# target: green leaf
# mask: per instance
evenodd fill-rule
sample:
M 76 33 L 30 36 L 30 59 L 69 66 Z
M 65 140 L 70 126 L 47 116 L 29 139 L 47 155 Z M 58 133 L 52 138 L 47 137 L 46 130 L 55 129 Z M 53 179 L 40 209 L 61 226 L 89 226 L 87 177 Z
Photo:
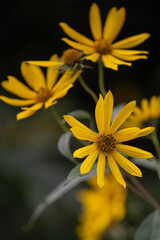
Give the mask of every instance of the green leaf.
M 70 140 L 72 135 L 71 132 L 67 132 L 63 134 L 62 134 L 59 139 L 58 142 L 57 146 L 60 153 L 65 157 L 71 161 L 77 164 L 77 161 L 73 158 L 72 153 L 70 147 Z
M 135 236 L 134 240 L 160 240 L 160 213 L 158 210 L 151 213 L 151 214 L 144 219 L 137 231 Z
M 69 183 L 75 178 L 79 176 L 81 177 L 89 174 L 87 173 L 88 174 L 83 174 L 83 176 L 80 172 L 80 168 L 81 164 L 79 164 L 73 168 L 68 175 L 66 181 L 64 185 L 65 186 Z M 95 170 L 97 166 L 97 162 L 96 161 L 92 167 L 91 171 L 90 172 L 94 170 L 94 168 Z

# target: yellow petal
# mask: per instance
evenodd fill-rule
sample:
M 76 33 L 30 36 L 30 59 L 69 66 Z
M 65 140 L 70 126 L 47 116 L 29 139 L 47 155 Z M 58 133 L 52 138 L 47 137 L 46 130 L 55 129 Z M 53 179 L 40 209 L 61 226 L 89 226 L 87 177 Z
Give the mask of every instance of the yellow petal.
M 83 174 L 88 173 L 91 169 L 93 165 L 96 160 L 97 157 L 99 153 L 99 150 L 97 149 L 89 155 L 83 162 L 81 165 L 80 170 L 81 174 Z
M 112 8 L 107 16 L 105 24 L 104 29 L 103 37 L 109 41 L 109 43 L 113 42 L 120 32 L 124 24 L 126 16 L 126 12 L 124 7 L 123 9 L 123 7 L 118 10 L 114 7 L 115 8 Z
M 95 142 L 97 138 L 97 134 L 92 131 L 87 127 L 83 124 L 81 123 L 73 117 L 68 115 L 65 115 L 63 116 L 66 122 L 73 128 L 77 128 L 81 130 L 90 136 L 91 140 L 89 141 Z
M 97 148 L 96 144 L 92 144 L 78 149 L 75 151 L 74 150 L 73 157 L 76 158 L 81 158 L 85 157 L 90 154 L 97 149 Z
M 70 130 L 76 138 L 81 139 L 79 140 L 84 140 L 92 142 L 95 142 L 95 137 L 94 132 L 93 132 L 89 129 L 85 129 L 85 130 L 82 128 L 78 127 L 74 127 L 70 129 Z
M 45 109 L 46 109 L 58 103 L 58 101 L 54 101 L 50 102 L 45 102 L 44 107 L 45 105 Z
M 59 72 L 59 70 L 52 67 L 48 67 L 47 69 L 46 76 L 46 84 L 49 90 L 50 89 L 55 85 L 55 84 L 57 80 Z M 51 62 L 57 62 L 58 57 L 57 54 L 55 54 L 51 56 L 50 61 Z
M 126 158 L 116 151 L 113 151 L 111 154 L 112 156 L 120 166 L 122 168 L 127 172 L 132 175 L 135 176 L 142 177 L 142 173 L 138 167 Z
M 124 180 L 117 164 L 115 160 L 111 154 L 107 154 L 107 156 L 109 167 L 113 175 L 118 182 L 125 188 L 126 188 L 126 184 Z
M 16 117 L 17 117 L 17 120 L 20 120 L 28 117 L 32 115 L 41 108 L 42 108 L 43 104 L 44 103 L 38 103 L 29 108 L 26 108 L 28 109 L 23 111 L 19 113 L 18 113 Z
M 112 45 L 113 48 L 123 49 L 127 48 L 126 49 L 134 47 L 140 44 L 146 40 L 150 37 L 150 34 L 148 33 L 140 33 L 142 34 L 135 35 L 124 39 L 117 42 L 113 44 Z
M 36 91 L 38 91 L 42 88 L 45 88 L 46 87 L 44 74 L 43 73 L 40 67 L 29 64 L 27 64 L 23 62 L 21 64 L 21 72 L 23 76 L 23 77 L 29 86 Z
M 128 141 L 133 139 L 136 138 L 136 137 L 140 131 L 140 129 L 136 127 L 130 127 L 132 128 L 127 128 L 117 131 L 114 135 L 115 138 L 117 143 Z
M 91 32 L 93 36 L 94 39 L 97 40 L 101 39 L 102 37 L 102 26 L 100 12 L 98 5 L 95 3 L 93 3 L 90 9 L 89 14 L 89 20 Z
M 104 103 L 103 98 L 101 94 L 99 94 L 99 99 L 96 105 L 95 112 L 96 123 L 97 125 L 98 130 L 101 135 L 104 134 Z
M 112 55 L 120 59 L 127 61 L 133 61 L 141 59 L 147 59 L 147 56 L 145 55 L 137 55 L 140 54 L 144 53 L 147 54 L 149 53 L 146 51 L 142 51 L 128 50 L 124 50 L 114 49 L 116 50 L 112 50 Z M 129 53 L 130 51 L 130 55 Z
M 93 45 L 93 41 L 87 38 L 73 29 L 68 25 L 65 23 L 62 22 L 58 24 L 60 25 L 60 26 L 65 33 L 71 38 L 76 41 L 88 46 L 92 46 Z
M 117 144 L 116 147 L 117 150 L 129 156 L 137 158 L 152 158 L 153 156 L 150 152 L 142 150 L 136 147 L 131 146 L 122 144 Z
M 109 54 L 105 55 L 102 55 L 102 60 L 105 67 L 108 68 L 112 69 L 116 71 L 118 70 L 118 65 L 112 62 L 112 59 L 111 59 Z
M 63 64 L 62 63 L 61 61 L 47 61 L 49 60 L 43 61 L 33 61 L 29 60 L 31 61 L 25 61 L 25 63 L 26 63 L 38 66 L 45 67 L 56 67 Z
M 4 96 L 0 96 L 0 99 L 4 102 L 10 105 L 15 106 L 27 106 L 31 105 L 35 103 L 35 100 L 25 100 L 17 99 L 9 98 Z
M 134 138 L 137 138 L 145 136 L 151 134 L 155 129 L 155 127 L 147 127 L 143 129 L 140 129 L 140 131 L 136 137 Z
M 97 182 L 100 188 L 104 185 L 104 179 L 105 169 L 106 157 L 104 152 L 100 152 L 100 153 L 97 166 Z
M 118 114 L 115 119 L 114 119 L 110 128 L 110 132 L 113 133 L 119 128 L 130 115 L 133 111 L 136 105 L 136 101 L 133 101 L 129 103 L 124 107 L 122 109 Z
M 145 97 L 144 100 L 143 98 L 141 102 L 141 106 L 143 113 L 144 117 L 147 118 L 149 117 L 150 111 L 149 113 L 150 108 L 149 107 L 149 103 L 147 99 Z
M 85 57 L 87 60 L 91 60 L 93 62 L 97 62 L 100 56 L 100 54 L 98 53 L 94 53 L 90 55 Z
M 105 97 L 104 100 L 104 125 L 105 133 L 106 135 L 108 131 L 110 126 L 112 114 L 113 106 L 113 96 L 111 92 L 112 91 L 108 91 L 108 92 Z
M 94 49 L 91 47 L 83 45 L 83 44 L 72 41 L 66 38 L 62 38 L 61 40 L 65 42 L 70 46 L 74 48 L 84 52 L 84 54 L 88 54 L 86 55 L 91 54 L 94 52 Z
M 4 89 L 17 96 L 25 99 L 34 99 L 36 97 L 36 93 L 31 90 L 25 85 L 16 78 L 12 76 L 8 76 L 8 80 L 3 81 L 1 84 Z
M 112 55 L 109 55 L 109 58 L 112 63 L 118 65 L 124 65 L 131 66 L 132 64 L 128 62 L 123 61 L 117 58 Z

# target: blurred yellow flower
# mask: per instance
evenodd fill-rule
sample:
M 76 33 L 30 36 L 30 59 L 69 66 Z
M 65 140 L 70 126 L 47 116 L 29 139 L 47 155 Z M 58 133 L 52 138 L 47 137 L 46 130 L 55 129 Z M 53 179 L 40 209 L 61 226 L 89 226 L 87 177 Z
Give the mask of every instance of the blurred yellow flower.
M 142 99 L 141 103 L 141 107 L 136 107 L 132 114 L 127 120 L 124 124 L 124 126 L 129 127 L 136 126 L 142 128 L 140 127 L 152 126 L 156 126 L 160 117 L 160 96 L 152 96 L 149 102 L 146 98 Z
M 64 71 L 68 69 L 76 70 L 84 68 L 83 67 L 83 62 L 84 58 L 82 52 L 79 51 L 71 48 L 64 51 L 63 50 L 63 54 L 61 58 L 54 60 L 55 59 L 48 61 L 26 61 L 27 63 L 39 66 L 46 67 L 54 67 Z
M 66 71 L 58 81 L 57 80 L 59 72 L 57 69 L 49 68 L 47 69 L 46 80 L 41 68 L 23 62 L 21 65 L 21 72 L 24 79 L 29 86 L 29 88 L 13 76 L 8 76 L 8 80 L 2 81 L 1 86 L 6 90 L 15 95 L 19 97 L 18 99 L 13 98 L 9 98 L 5 96 L 0 96 L 0 99 L 4 102 L 10 105 L 22 107 L 23 111 L 17 114 L 17 120 L 23 119 L 28 117 L 32 115 L 41 108 L 43 107 L 47 108 L 57 103 L 57 99 L 64 97 L 72 86 L 76 79 L 79 75 L 81 71 L 77 71 L 74 75 L 72 71 Z M 53 54 L 51 60 L 56 60 L 57 56 Z M 30 105 L 32 107 L 26 107 Z
M 81 240 L 101 240 L 104 232 L 107 229 L 123 219 L 125 215 L 126 210 L 125 208 L 126 192 L 114 179 L 111 174 L 105 174 L 105 180 L 106 180 L 104 185 L 101 189 L 97 187 L 96 181 L 95 177 L 89 180 L 88 183 L 92 188 L 81 190 L 78 193 L 78 198 L 82 205 L 82 213 L 79 218 L 79 224 L 76 229 L 76 232 L 80 239 Z
M 133 139 L 139 137 L 147 135 L 153 131 L 155 127 L 149 127 L 144 129 L 140 129 L 136 127 L 127 128 L 118 130 L 123 123 L 128 118 L 135 108 L 136 103 L 134 100 L 123 107 L 111 124 L 111 119 L 113 107 L 113 97 L 111 92 L 109 91 L 104 98 L 100 94 L 95 110 L 95 114 L 96 122 L 99 133 L 96 133 L 78 121 L 73 117 L 65 114 L 64 118 L 71 127 L 70 131 L 71 130 L 74 136 L 79 139 L 88 141 L 94 143 L 87 146 L 81 148 L 77 150 L 73 153 L 73 157 L 78 158 L 83 158 L 89 156 L 82 162 L 80 169 L 82 175 L 89 172 L 98 156 L 97 171 L 97 183 L 101 188 L 104 184 L 104 177 L 106 158 L 107 153 L 107 158 L 110 169 L 117 181 L 126 188 L 126 184 L 118 167 L 117 163 L 127 172 L 135 176 L 142 177 L 142 174 L 138 167 L 131 162 L 125 157 L 118 152 L 120 152 L 129 156 L 139 158 L 150 158 L 154 156 L 151 153 L 122 143 Z
M 87 55 L 86 59 L 90 60 L 96 63 L 101 56 L 103 63 L 106 68 L 110 68 L 114 70 L 118 70 L 118 65 L 126 65 L 131 66 L 131 62 L 140 59 L 147 59 L 147 56 L 144 54 L 148 54 L 148 51 L 132 50 L 127 50 L 140 44 L 150 37 L 150 33 L 143 33 L 129 37 L 119 41 L 115 42 L 114 41 L 119 34 L 124 24 L 126 16 L 126 12 L 124 6 L 118 10 L 115 6 L 110 10 L 108 14 L 105 23 L 103 31 L 102 26 L 99 8 L 96 3 L 93 3 L 90 9 L 89 16 L 89 20 L 91 32 L 93 36 L 94 40 L 92 40 L 86 37 L 74 30 L 69 26 L 65 23 L 62 22 L 59 24 L 65 33 L 71 38 L 76 41 L 70 40 L 66 38 L 62 38 L 62 40 L 72 47 L 79 50 L 83 51 Z

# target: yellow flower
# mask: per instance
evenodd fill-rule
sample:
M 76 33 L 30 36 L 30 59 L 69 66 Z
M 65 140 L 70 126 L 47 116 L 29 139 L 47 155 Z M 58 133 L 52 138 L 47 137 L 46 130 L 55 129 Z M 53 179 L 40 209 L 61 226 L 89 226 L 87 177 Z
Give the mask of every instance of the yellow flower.
M 82 52 L 79 51 L 71 48 L 64 51 L 63 50 L 63 54 L 61 58 L 54 60 L 55 59 L 48 61 L 26 61 L 27 63 L 44 67 L 54 67 L 64 71 L 68 69 L 76 70 L 81 69 L 85 66 L 83 64 L 84 58 Z
M 141 103 L 141 107 L 136 107 L 133 113 L 127 120 L 124 124 L 124 126 L 130 127 L 135 126 L 142 128 L 140 127 L 145 127 L 150 125 L 152 126 L 156 126 L 159 118 L 160 118 L 160 96 L 152 96 L 149 102 L 146 98 L 142 99 Z
M 66 71 L 58 81 L 57 80 L 59 71 L 57 69 L 49 68 L 47 70 L 46 81 L 44 75 L 42 71 L 39 67 L 31 65 L 22 62 L 21 67 L 21 72 L 24 79 L 29 86 L 29 88 L 13 76 L 8 76 L 8 80 L 3 81 L 1 84 L 4 89 L 15 95 L 19 97 L 18 99 L 13 98 L 9 98 L 5 96 L 0 96 L 1 100 L 10 105 L 22 107 L 23 111 L 17 114 L 17 120 L 23 119 L 28 117 L 32 115 L 41 108 L 43 107 L 47 108 L 57 103 L 57 99 L 64 97 L 72 86 L 76 79 L 79 75 L 81 71 L 77 71 L 74 75 L 72 71 Z M 53 55 L 51 59 L 56 60 L 58 56 Z M 32 107 L 26 107 L 30 105 Z
M 110 174 L 105 174 L 105 180 L 106 180 L 104 185 L 101 189 L 97 187 L 96 181 L 95 177 L 89 180 L 88 183 L 91 187 L 90 189 L 86 189 L 78 191 L 78 198 L 81 202 L 83 211 L 79 218 L 79 224 L 75 231 L 81 240 L 98 240 L 102 239 L 103 232 L 114 224 L 123 219 L 125 215 L 126 210 L 125 208 L 126 192 L 114 179 Z
M 99 133 L 96 133 L 88 128 L 71 116 L 65 114 L 64 118 L 71 127 L 70 131 L 71 130 L 74 136 L 79 139 L 88 141 L 94 143 L 76 150 L 72 155 L 76 158 L 83 158 L 89 156 L 82 162 L 80 169 L 82 175 L 89 172 L 98 156 L 97 171 L 97 183 L 101 188 L 104 184 L 104 177 L 106 158 L 106 154 L 107 156 L 108 163 L 111 171 L 118 182 L 126 188 L 126 184 L 119 169 L 118 164 L 122 168 L 127 172 L 135 176 L 141 177 L 143 175 L 137 166 L 136 166 L 125 157 L 118 152 L 120 152 L 129 156 L 139 158 L 150 158 L 154 156 L 151 153 L 122 143 L 133 139 L 139 137 L 147 135 L 153 131 L 155 127 L 149 127 L 142 130 L 136 127 L 127 128 L 118 130 L 127 118 L 128 118 L 135 108 L 136 103 L 134 100 L 123 107 L 111 124 L 111 119 L 113 107 L 113 97 L 111 92 L 109 91 L 104 98 L 100 95 L 97 103 L 95 109 L 95 114 L 96 122 Z
M 62 38 L 62 40 L 72 47 L 79 50 L 83 51 L 87 55 L 86 59 L 90 60 L 96 63 L 101 56 L 103 63 L 106 68 L 110 68 L 114 70 L 118 70 L 118 65 L 126 65 L 131 66 L 131 62 L 140 59 L 147 59 L 147 56 L 144 54 L 148 54 L 148 51 L 132 50 L 127 50 L 134 47 L 140 44 L 150 37 L 150 34 L 146 33 L 143 33 L 129 37 L 125 39 L 115 42 L 114 41 L 117 37 L 121 30 L 124 24 L 126 15 L 126 11 L 123 7 L 118 10 L 115 6 L 110 10 L 108 14 L 105 23 L 103 31 L 102 26 L 99 8 L 96 3 L 93 3 L 90 9 L 89 16 L 89 20 L 91 32 L 93 36 L 94 40 L 92 40 L 86 37 L 74 30 L 69 26 L 63 22 L 59 24 L 65 33 L 71 38 L 76 41 L 70 40 L 66 38 Z

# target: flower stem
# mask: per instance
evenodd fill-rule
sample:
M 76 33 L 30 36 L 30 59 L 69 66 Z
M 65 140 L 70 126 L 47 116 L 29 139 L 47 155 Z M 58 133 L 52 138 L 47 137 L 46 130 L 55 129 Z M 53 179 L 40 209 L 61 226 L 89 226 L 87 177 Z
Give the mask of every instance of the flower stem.
M 98 99 L 96 95 L 93 91 L 93 90 L 90 89 L 87 85 L 83 79 L 81 75 L 78 77 L 78 79 L 81 85 L 87 93 L 91 96 L 95 103 L 97 103 Z
M 135 177 L 129 176 L 128 176 L 132 183 L 132 184 L 127 181 L 127 184 L 130 189 L 136 194 L 151 205 L 153 207 L 156 209 L 160 210 L 160 205 L 155 199 L 146 189 Z
M 159 161 L 160 161 L 160 145 L 159 141 L 156 131 L 157 130 L 153 131 L 153 133 L 151 135 L 151 139 L 155 147 Z
M 68 130 L 68 129 L 62 122 L 62 120 L 55 110 L 54 108 L 50 108 L 53 115 L 59 125 L 64 132 L 67 132 Z
M 99 59 L 98 62 L 99 76 L 99 89 L 102 95 L 105 96 L 106 95 L 106 91 L 104 83 L 104 71 L 103 64 L 101 59 Z

